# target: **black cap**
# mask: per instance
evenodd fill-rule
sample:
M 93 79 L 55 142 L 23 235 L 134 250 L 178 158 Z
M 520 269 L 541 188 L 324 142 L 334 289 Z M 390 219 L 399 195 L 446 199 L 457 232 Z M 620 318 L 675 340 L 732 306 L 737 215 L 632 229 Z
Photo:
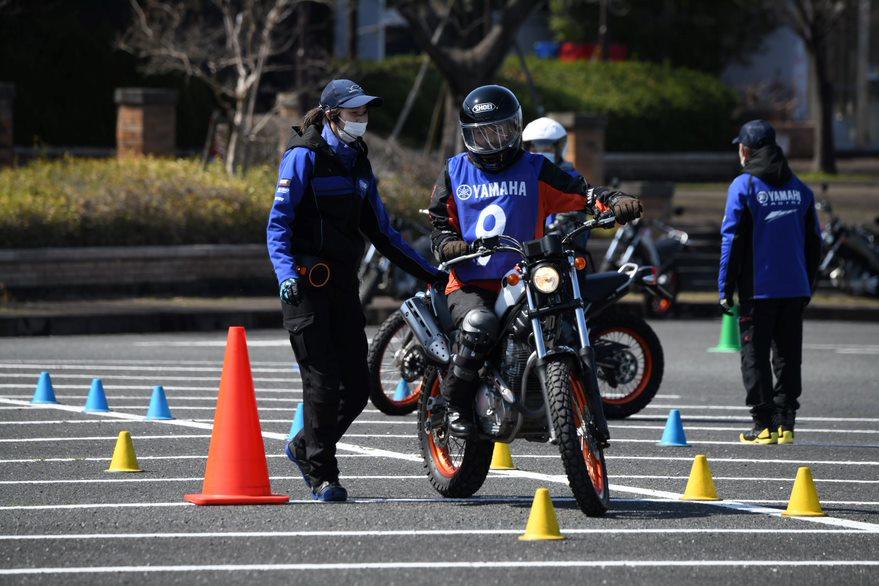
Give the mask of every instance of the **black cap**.
M 749 148 L 758 148 L 775 143 L 776 139 L 775 130 L 767 121 L 758 119 L 747 122 L 741 128 L 738 136 L 732 142 L 732 144 L 742 144 Z
M 372 96 L 366 94 L 360 85 L 350 80 L 342 79 L 338 79 L 329 82 L 324 89 L 321 95 L 320 102 L 320 107 L 325 110 L 340 108 L 358 108 L 362 106 L 381 106 L 384 100 L 380 97 Z

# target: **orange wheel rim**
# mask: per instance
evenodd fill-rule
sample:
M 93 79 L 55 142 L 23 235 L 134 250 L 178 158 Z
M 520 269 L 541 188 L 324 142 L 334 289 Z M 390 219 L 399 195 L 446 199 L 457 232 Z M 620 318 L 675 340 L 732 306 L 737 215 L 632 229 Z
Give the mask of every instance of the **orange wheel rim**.
M 428 435 L 427 439 L 431 454 L 433 460 L 437 470 L 441 475 L 447 478 L 452 478 L 459 468 L 454 463 L 450 454 L 449 455 L 448 447 L 439 445 L 436 440 L 436 432 L 432 430 Z M 435 397 L 440 395 L 440 380 L 436 378 L 431 389 L 431 396 Z
M 628 328 L 614 328 L 601 332 L 598 336 L 599 338 L 609 332 L 614 331 L 623 333 L 631 337 L 641 349 L 644 359 L 644 365 L 640 380 L 636 387 L 627 394 L 622 397 L 615 398 L 602 396 L 602 401 L 607 404 L 616 405 L 620 405 L 628 403 L 634 400 L 642 394 L 647 387 L 653 374 L 653 357 L 649 350 L 649 346 L 646 340 L 640 334 L 633 330 Z
M 606 484 L 604 470 L 600 458 L 595 454 L 586 438 L 585 429 L 579 436 L 580 446 L 590 479 L 594 487 L 599 494 L 604 494 Z M 585 392 L 581 381 L 577 377 L 572 375 L 571 380 L 572 394 L 575 419 L 574 419 L 578 429 L 585 427 L 582 414 L 586 412 L 587 401 Z

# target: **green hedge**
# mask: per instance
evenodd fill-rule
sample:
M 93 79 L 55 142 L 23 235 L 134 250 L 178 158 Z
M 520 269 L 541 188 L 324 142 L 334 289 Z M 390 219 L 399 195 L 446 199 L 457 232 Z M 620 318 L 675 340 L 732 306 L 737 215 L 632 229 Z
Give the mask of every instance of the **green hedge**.
M 241 176 L 229 177 L 220 165 L 212 165 L 205 169 L 194 159 L 135 158 L 130 160 L 66 158 L 52 161 L 38 160 L 21 167 L 0 169 L 0 248 L 29 248 L 53 246 L 98 246 L 263 243 L 268 215 L 273 199 L 277 170 L 270 166 L 256 166 Z M 422 178 L 399 172 L 380 172 L 382 196 L 390 212 L 423 220 L 416 210 L 427 205 L 434 171 Z
M 608 116 L 607 149 L 613 151 L 672 151 L 728 149 L 730 136 L 734 135 L 733 110 L 736 104 L 735 94 L 716 78 L 696 71 L 643 62 L 567 62 L 529 58 L 528 63 L 546 111 L 573 111 L 604 114 Z M 364 84 L 367 90 L 385 97 L 385 106 L 374 111 L 371 118 L 372 128 L 381 133 L 389 132 L 412 84 L 420 63 L 420 56 L 394 57 L 381 62 L 358 63 L 351 75 Z M 432 110 L 441 85 L 439 74 L 431 68 L 422 92 L 404 129 L 405 138 L 413 145 L 421 146 L 425 138 Z M 526 121 L 537 116 L 519 60 L 508 59 L 498 77 L 498 82 L 513 89 L 524 105 Z
M 0 170 L 0 247 L 144 245 L 263 242 L 277 172 L 269 167 L 255 168 L 242 177 L 228 177 L 218 165 L 204 170 L 196 160 L 169 160 L 141 158 L 121 162 L 114 159 L 96 160 L 68 158 L 54 161 L 37 161 L 23 167 Z

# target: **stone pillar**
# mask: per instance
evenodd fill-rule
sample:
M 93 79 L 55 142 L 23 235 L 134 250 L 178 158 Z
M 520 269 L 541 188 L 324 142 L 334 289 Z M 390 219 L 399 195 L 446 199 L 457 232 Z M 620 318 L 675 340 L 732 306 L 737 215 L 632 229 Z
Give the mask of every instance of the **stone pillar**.
M 0 83 L 0 167 L 12 164 L 14 156 L 13 145 L 13 105 L 15 93 L 15 86 L 10 83 Z
M 281 124 L 279 124 L 279 152 L 283 153 L 290 138 L 291 126 L 300 126 L 305 113 L 302 108 L 302 98 L 299 92 L 281 92 L 276 95 L 276 109 L 281 120 Z
M 114 97 L 117 107 L 117 126 L 116 130 L 117 156 L 122 157 L 136 155 L 160 155 L 173 156 L 176 151 L 176 113 L 177 91 L 157 88 L 117 88 Z
M 604 185 L 604 165 L 606 118 L 602 115 L 594 115 L 570 112 L 560 112 L 558 113 L 548 113 L 547 116 L 559 122 L 568 131 L 568 149 L 567 158 L 582 175 L 593 185 Z

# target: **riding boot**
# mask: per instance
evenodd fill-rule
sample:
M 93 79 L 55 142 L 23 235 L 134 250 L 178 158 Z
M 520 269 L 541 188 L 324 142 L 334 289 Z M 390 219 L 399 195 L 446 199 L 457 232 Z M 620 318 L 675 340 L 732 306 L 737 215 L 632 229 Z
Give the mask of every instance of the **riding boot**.
M 473 406 L 477 379 L 467 380 L 456 375 L 452 368 L 444 380 L 442 392 L 448 403 L 448 430 L 450 434 L 456 437 L 466 438 L 471 436 L 476 430 Z

